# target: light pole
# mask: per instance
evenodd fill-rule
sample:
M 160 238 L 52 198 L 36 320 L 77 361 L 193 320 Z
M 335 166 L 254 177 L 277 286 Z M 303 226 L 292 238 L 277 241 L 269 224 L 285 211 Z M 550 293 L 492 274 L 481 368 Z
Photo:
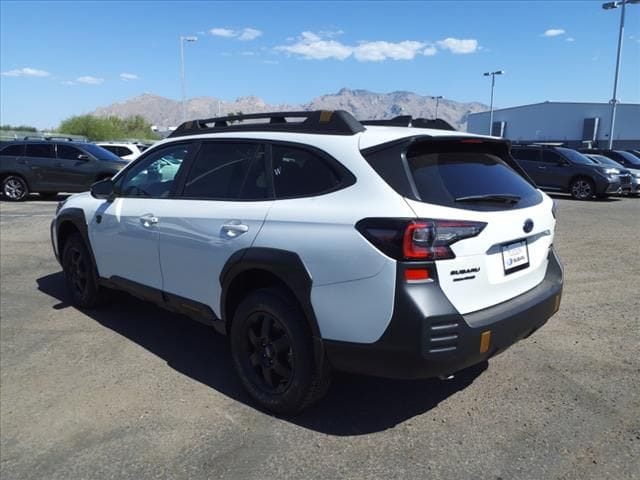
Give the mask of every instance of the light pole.
M 622 46 L 625 14 L 625 5 L 629 3 L 630 4 L 640 3 L 640 0 L 621 0 L 617 1 L 613 1 L 602 4 L 602 8 L 606 10 L 615 9 L 621 6 L 621 11 L 619 33 L 618 40 L 617 55 L 615 71 L 613 93 L 613 97 L 611 101 L 612 106 L 611 111 L 611 116 L 609 136 L 608 149 L 612 149 L 613 147 L 614 128 L 617 103 L 617 88 Z
M 182 102 L 182 122 L 186 121 L 186 91 L 185 80 L 184 57 L 184 42 L 197 42 L 197 36 L 180 36 L 180 49 L 181 71 L 181 80 Z
M 436 100 L 435 117 L 436 121 L 438 118 L 438 110 L 439 100 L 445 98 L 442 96 L 432 96 L 430 97 L 433 101 L 434 98 Z
M 494 96 L 495 76 L 500 75 L 506 73 L 502 70 L 492 72 L 486 72 L 482 75 L 492 77 L 491 88 L 490 114 L 489 131 L 489 135 L 492 135 L 493 117 L 493 100 Z

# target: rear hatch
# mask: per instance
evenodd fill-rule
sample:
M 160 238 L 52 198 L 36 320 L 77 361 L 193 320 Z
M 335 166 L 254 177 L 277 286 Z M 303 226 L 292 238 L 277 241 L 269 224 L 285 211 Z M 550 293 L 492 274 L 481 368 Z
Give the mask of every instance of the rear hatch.
M 389 164 L 382 168 L 381 151 L 369 156 L 368 160 L 383 177 L 402 194 L 419 219 L 424 219 L 436 235 L 432 238 L 441 243 L 452 237 L 457 220 L 464 237 L 468 236 L 470 222 L 481 226 L 472 238 L 462 238 L 447 246 L 450 252 L 435 261 L 440 286 L 453 305 L 462 314 L 473 312 L 504 302 L 537 286 L 543 279 L 547 269 L 549 249 L 553 241 L 555 223 L 552 200 L 537 190 L 509 154 L 508 145 L 504 142 L 486 139 L 448 137 L 443 139 L 427 138 L 415 138 L 401 149 L 400 159 L 396 158 L 394 163 L 404 171 L 408 185 L 400 186 L 399 176 L 389 175 L 391 169 Z

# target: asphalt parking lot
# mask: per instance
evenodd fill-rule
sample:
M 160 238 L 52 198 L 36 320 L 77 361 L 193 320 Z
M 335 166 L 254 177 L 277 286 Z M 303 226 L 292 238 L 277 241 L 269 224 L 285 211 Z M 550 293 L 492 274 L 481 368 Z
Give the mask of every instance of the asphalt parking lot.
M 198 478 L 265 479 L 301 478 L 406 479 L 640 479 L 640 472 L 640 198 L 582 202 L 559 196 L 559 219 L 555 244 L 565 267 L 565 288 L 561 309 L 543 329 L 488 363 L 457 375 L 453 381 L 393 381 L 342 374 L 336 376 L 331 390 L 323 402 L 295 418 L 276 418 L 254 408 L 236 380 L 225 340 L 208 328 L 122 294 L 103 310 L 84 313 L 67 304 L 60 268 L 52 255 L 48 229 L 56 202 L 0 203 L 0 422 L 1 478 L 8 479 Z

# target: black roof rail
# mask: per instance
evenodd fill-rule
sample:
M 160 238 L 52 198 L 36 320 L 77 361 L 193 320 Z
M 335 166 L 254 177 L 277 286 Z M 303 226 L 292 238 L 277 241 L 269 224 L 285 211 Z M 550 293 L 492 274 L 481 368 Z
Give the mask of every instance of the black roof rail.
M 391 119 L 379 120 L 364 120 L 360 122 L 364 125 L 379 126 L 397 126 L 406 127 L 425 128 L 455 131 L 457 130 L 447 122 L 441 119 L 436 119 L 414 118 L 409 115 L 400 115 L 402 116 L 397 116 Z
M 336 135 L 353 135 L 364 130 L 363 125 L 347 112 L 342 110 L 332 111 L 319 111 L 276 112 L 245 114 L 186 121 L 170 134 L 168 138 L 207 133 L 214 133 L 236 131 L 274 131 Z M 268 120 L 268 122 L 255 122 L 243 123 L 247 120 Z M 304 120 L 289 122 L 287 118 L 304 118 Z

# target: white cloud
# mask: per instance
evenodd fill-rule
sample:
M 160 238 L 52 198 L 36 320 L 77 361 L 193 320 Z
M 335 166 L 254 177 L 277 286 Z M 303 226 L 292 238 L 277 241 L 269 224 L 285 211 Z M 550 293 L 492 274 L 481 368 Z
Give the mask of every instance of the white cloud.
M 275 65 L 279 64 L 279 61 L 275 60 L 263 60 L 262 63 L 271 65 Z
M 255 56 L 256 54 L 255 52 L 251 51 L 244 51 L 240 53 L 242 54 L 240 55 L 245 56 Z
M 250 41 L 255 39 L 261 36 L 263 33 L 262 31 L 252 28 L 245 28 L 239 33 L 238 38 L 238 40 L 245 41 Z
M 448 50 L 452 53 L 457 54 L 466 54 L 475 53 L 478 49 L 478 41 L 475 39 L 458 39 L 449 37 L 443 40 L 436 42 L 439 48 L 444 50 Z
M 226 38 L 234 38 L 243 41 L 250 41 L 255 39 L 263 35 L 263 32 L 257 29 L 246 27 L 240 30 L 236 30 L 225 28 L 217 27 L 209 30 L 210 35 Z
M 432 56 L 437 54 L 437 49 L 435 46 L 431 45 L 429 45 L 423 50 L 422 54 L 425 56 Z
M 275 51 L 296 55 L 306 59 L 320 60 L 331 59 L 343 60 L 352 57 L 361 62 L 379 62 L 387 60 L 413 60 L 417 55 L 430 56 L 437 55 L 438 49 L 447 50 L 455 54 L 465 54 L 474 53 L 481 49 L 476 39 L 464 39 L 448 38 L 434 43 L 408 40 L 398 42 L 378 41 L 363 41 L 356 45 L 349 45 L 326 37 L 327 32 L 316 32 L 304 31 L 292 44 L 276 46 Z
M 232 38 L 236 36 L 236 32 L 234 30 L 223 28 L 213 28 L 209 30 L 210 35 L 217 36 L 227 38 Z
M 425 46 L 425 44 L 417 41 L 405 41 L 394 43 L 383 41 L 376 41 L 372 42 L 363 42 L 353 49 L 354 56 L 357 60 L 362 62 L 369 61 L 373 61 L 377 62 L 389 59 L 396 60 L 412 60 Z
M 60 83 L 63 85 L 77 85 L 77 83 L 73 81 L 64 81 Z
M 127 73 L 121 73 L 119 76 L 121 80 L 125 81 L 138 80 L 139 78 L 139 76 L 135 74 Z
M 299 55 L 306 59 L 322 60 L 331 58 L 340 60 L 344 60 L 353 54 L 353 47 L 346 46 L 341 43 L 334 40 L 324 40 L 319 36 L 312 32 L 303 32 L 297 42 L 291 45 L 281 46 L 276 47 L 276 50 L 286 52 L 286 53 Z
M 566 33 L 564 29 L 547 29 L 542 35 L 542 36 L 547 37 L 554 37 L 562 35 Z
M 568 37 L 564 40 L 566 40 L 566 42 L 573 42 L 576 40 L 572 37 Z
M 99 85 L 103 83 L 104 79 L 91 76 L 81 76 L 75 80 L 75 82 L 83 84 L 94 85 Z
M 50 73 L 46 71 L 32 68 L 28 67 L 23 67 L 25 68 L 11 70 L 2 72 L 1 76 L 14 77 L 46 77 L 50 76 Z

